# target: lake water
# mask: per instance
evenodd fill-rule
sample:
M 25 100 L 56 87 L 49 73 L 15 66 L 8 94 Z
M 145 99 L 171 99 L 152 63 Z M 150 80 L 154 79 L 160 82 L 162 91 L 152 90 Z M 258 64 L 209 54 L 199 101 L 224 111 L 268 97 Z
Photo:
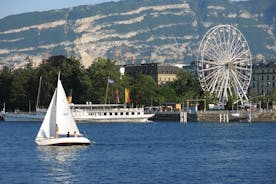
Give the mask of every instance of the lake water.
M 88 137 L 97 143 L 89 146 L 49 147 L 40 147 L 35 144 L 34 140 L 41 123 L 7 122 L 0 122 L 0 183 L 91 183 L 121 183 L 156 183 L 160 184 L 181 183 L 211 184 L 218 183 L 236 184 L 241 183 L 245 184 L 260 183 L 276 183 L 276 123 L 233 123 L 229 124 L 209 123 L 193 123 L 183 124 L 171 122 L 163 123 L 133 124 L 78 124 L 80 131 L 84 131 Z

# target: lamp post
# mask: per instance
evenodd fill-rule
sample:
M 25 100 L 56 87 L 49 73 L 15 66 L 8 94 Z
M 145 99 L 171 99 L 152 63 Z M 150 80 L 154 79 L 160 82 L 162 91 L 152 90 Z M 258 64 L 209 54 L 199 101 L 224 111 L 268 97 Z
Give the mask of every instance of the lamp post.
M 270 86 L 271 82 L 267 82 L 267 94 L 270 92 Z M 266 107 L 268 111 L 269 108 L 269 104 L 268 106 L 269 102 L 269 96 L 267 95 L 267 97 L 266 102 L 267 100 Z

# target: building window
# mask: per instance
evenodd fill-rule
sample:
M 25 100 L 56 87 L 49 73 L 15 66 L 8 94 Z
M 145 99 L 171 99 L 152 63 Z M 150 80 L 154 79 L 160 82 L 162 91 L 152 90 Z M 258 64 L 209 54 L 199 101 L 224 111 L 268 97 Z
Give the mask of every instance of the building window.
M 267 76 L 267 80 L 269 80 L 269 76 Z

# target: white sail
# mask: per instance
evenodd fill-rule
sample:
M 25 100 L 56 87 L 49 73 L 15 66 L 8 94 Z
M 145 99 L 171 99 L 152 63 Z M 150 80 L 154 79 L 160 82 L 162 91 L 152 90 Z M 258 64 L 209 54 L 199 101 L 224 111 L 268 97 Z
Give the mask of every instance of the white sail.
M 52 98 L 46 114 L 43 121 L 39 131 L 36 137 L 36 139 L 46 138 L 50 138 L 55 136 L 55 130 L 56 112 L 55 113 L 56 107 L 57 91 L 56 89 Z
M 78 135 L 79 133 L 79 131 L 76 124 L 71 112 L 66 96 L 65 92 L 60 81 L 61 80 L 58 80 L 57 89 L 57 99 L 59 99 L 56 103 L 57 108 L 56 111 L 56 123 L 58 126 L 58 127 L 59 134 L 63 134 L 65 135 L 68 131 L 70 134 L 74 134 L 75 130 Z

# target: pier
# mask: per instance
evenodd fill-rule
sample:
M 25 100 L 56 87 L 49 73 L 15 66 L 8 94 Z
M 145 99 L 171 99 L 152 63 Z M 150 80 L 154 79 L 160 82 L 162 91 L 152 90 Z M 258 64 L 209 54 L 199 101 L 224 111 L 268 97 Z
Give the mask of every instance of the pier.
M 263 110 L 259 111 L 255 111 L 251 112 L 247 111 L 237 111 L 233 112 L 229 111 L 199 111 L 196 113 L 197 119 L 197 121 L 204 122 L 222 122 L 220 123 L 226 122 L 224 123 L 231 122 L 268 122 L 275 121 L 276 119 L 276 111 L 268 110 Z
M 275 121 L 276 123 L 276 111 L 270 110 L 262 110 L 258 111 L 254 111 L 252 112 L 246 111 L 198 111 L 195 113 L 187 113 L 187 115 L 185 118 L 183 112 L 171 112 L 157 112 L 153 118 L 150 120 L 157 121 L 168 121 L 189 122 L 218 122 L 222 123 L 237 122 L 271 122 Z

